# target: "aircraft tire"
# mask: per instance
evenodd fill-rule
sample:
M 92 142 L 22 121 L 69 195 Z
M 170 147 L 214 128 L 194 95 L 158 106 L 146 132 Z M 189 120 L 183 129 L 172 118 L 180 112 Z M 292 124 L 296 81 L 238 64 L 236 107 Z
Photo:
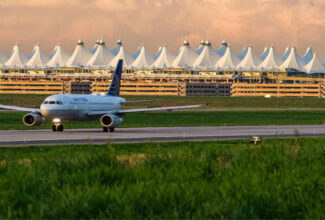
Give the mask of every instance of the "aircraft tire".
M 108 132 L 108 128 L 107 127 L 103 127 L 103 132 Z
M 61 124 L 57 126 L 57 131 L 62 132 L 63 132 L 64 128 L 65 127 Z
M 56 125 L 52 125 L 52 131 L 55 132 L 57 131 L 57 129 Z
M 114 132 L 115 130 L 115 128 L 113 127 L 111 127 L 109 128 L 110 132 Z

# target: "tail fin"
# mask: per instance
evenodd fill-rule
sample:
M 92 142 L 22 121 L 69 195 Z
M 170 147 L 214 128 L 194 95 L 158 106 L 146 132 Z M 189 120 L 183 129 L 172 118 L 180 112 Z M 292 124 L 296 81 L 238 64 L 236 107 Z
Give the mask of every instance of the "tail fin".
M 122 72 L 123 62 L 124 61 L 120 59 L 118 62 L 115 72 L 113 76 L 111 84 L 109 89 L 107 93 L 107 95 L 112 96 L 119 96 L 120 92 L 120 83 Z

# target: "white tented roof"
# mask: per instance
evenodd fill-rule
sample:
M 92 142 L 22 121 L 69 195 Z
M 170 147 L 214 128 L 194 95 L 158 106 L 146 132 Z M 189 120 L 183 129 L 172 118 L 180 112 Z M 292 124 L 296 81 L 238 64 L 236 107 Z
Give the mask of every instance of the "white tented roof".
M 224 54 L 217 62 L 215 66 L 217 69 L 228 70 L 234 70 L 240 62 L 240 61 L 237 56 L 233 53 L 230 47 L 231 46 L 228 46 Z
M 205 45 L 205 41 L 203 39 L 200 43 L 200 45 L 196 51 L 197 54 L 201 54 L 201 53 L 203 50 Z
M 243 51 L 239 54 L 238 55 L 237 57 L 241 60 L 243 60 L 244 59 L 246 55 L 248 50 L 247 47 L 245 47 L 241 50 Z
M 256 70 L 260 64 L 261 62 L 260 58 L 255 54 L 251 46 L 249 46 L 247 50 L 247 54 L 246 55 L 243 59 L 238 65 L 237 68 L 240 70 Z
M 8 59 L 6 63 L 5 62 L 5 66 L 10 67 L 23 67 L 25 63 L 26 63 L 28 59 L 26 55 L 22 53 L 21 49 L 20 51 L 20 47 L 17 43 L 13 48 L 11 54 L 10 54 Z
M 186 69 L 192 66 L 196 59 L 197 59 L 198 55 L 190 46 L 189 42 L 186 40 L 185 40 L 182 47 L 180 48 L 178 53 L 172 64 L 173 67 L 178 68 L 184 68 Z
M 314 55 L 312 50 L 311 47 L 308 47 L 302 59 L 305 64 L 309 64 L 309 62 L 313 59 Z
M 60 44 L 56 46 L 54 50 L 48 63 L 47 62 L 47 66 L 54 67 L 61 67 L 65 66 L 67 62 L 70 57 L 70 55 L 65 52 Z
M 117 44 L 116 45 L 112 50 L 112 54 L 115 56 L 118 54 L 120 49 L 122 45 L 122 41 L 121 40 L 117 40 Z
M 304 69 L 306 73 L 310 74 L 315 73 L 325 73 L 325 69 L 323 65 L 320 62 L 316 54 L 316 52 L 313 56 L 312 60 L 306 65 L 305 65 Z
M 281 58 L 284 62 L 288 57 L 290 53 L 291 48 L 289 46 L 287 47 L 286 48 Z
M 282 62 L 281 58 L 275 52 L 273 47 L 268 48 L 268 52 L 269 51 L 267 56 L 260 65 L 259 67 L 262 69 L 267 70 L 278 70 Z
M 83 41 L 79 40 L 77 45 L 72 55 L 68 61 L 66 65 L 66 66 L 71 67 L 77 67 L 86 66 L 88 62 L 92 55 L 84 45 Z
M 93 55 L 96 51 L 100 43 L 100 42 L 99 38 L 97 41 L 96 39 L 96 42 L 94 46 L 90 51 Z
M 105 66 L 114 58 L 113 55 L 110 50 L 106 48 L 105 43 L 104 41 L 100 40 L 96 51 L 92 56 L 89 61 L 88 60 L 87 66 L 94 67 L 103 67 Z
M 49 57 L 42 52 L 40 48 L 40 45 L 35 45 L 33 50 L 29 57 L 29 59 L 26 63 L 25 65 L 28 67 L 43 67 L 48 63 L 49 59 Z
M 292 49 L 291 47 L 290 53 L 288 57 L 282 64 L 280 67 L 283 68 L 293 69 L 301 71 L 304 71 L 303 66 L 304 68 L 304 64 L 302 60 L 298 54 L 295 47 L 293 47 Z
M 108 65 L 110 68 L 114 68 L 116 67 L 119 60 L 122 59 L 123 61 L 123 68 L 128 69 L 133 62 L 134 61 L 133 57 L 129 54 L 127 52 L 124 47 L 125 46 L 121 46 L 118 53 L 111 61 Z
M 139 45 L 136 51 L 136 52 L 131 55 L 134 59 L 136 59 L 140 53 L 141 49 L 141 45 L 140 47 Z
M 162 46 L 160 46 L 157 51 L 158 52 L 154 55 L 153 59 L 154 58 L 155 61 L 160 55 L 162 51 L 163 47 L 166 47 L 166 45 Z
M 211 43 L 208 41 L 206 41 L 204 48 L 200 55 L 198 57 L 193 64 L 193 68 L 194 67 L 198 69 L 203 68 L 209 68 L 214 67 L 218 59 L 220 59 L 220 57 L 216 51 L 211 47 Z
M 8 57 L 0 51 L 0 65 L 4 65 L 7 60 L 8 60 Z
M 217 52 L 221 58 L 223 55 L 224 55 L 228 47 L 228 43 L 224 40 L 221 45 L 219 49 L 218 48 Z
M 161 50 L 159 54 L 159 55 L 155 61 L 152 65 L 153 68 L 161 69 L 162 68 L 170 68 L 175 58 L 175 55 L 170 53 L 167 48 L 168 47 L 165 46 L 161 47 Z
M 264 59 L 268 56 L 269 52 L 270 49 L 267 47 L 265 47 L 263 52 L 260 57 L 260 60 L 263 61 L 264 61 Z
M 139 55 L 134 61 L 131 66 L 136 69 L 146 69 L 148 68 L 153 64 L 154 60 L 152 56 L 148 53 L 146 47 L 143 45 L 141 48 L 140 54 Z

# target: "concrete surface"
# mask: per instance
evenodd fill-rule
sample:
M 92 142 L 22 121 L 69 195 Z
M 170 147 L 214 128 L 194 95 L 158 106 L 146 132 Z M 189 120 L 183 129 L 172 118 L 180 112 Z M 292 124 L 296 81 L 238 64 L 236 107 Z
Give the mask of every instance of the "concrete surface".
M 299 134 L 299 136 L 325 136 L 325 126 L 319 125 L 308 125 L 306 126 L 237 126 L 215 127 L 166 127 L 144 128 L 117 128 L 114 133 L 105 133 L 100 129 L 70 129 L 63 132 L 53 132 L 50 130 L 0 130 L 0 146 L 38 145 L 78 144 L 95 143 L 99 144 L 108 142 L 119 143 L 142 142 L 178 141 L 211 140 L 245 139 L 252 136 L 271 137 L 293 137 Z

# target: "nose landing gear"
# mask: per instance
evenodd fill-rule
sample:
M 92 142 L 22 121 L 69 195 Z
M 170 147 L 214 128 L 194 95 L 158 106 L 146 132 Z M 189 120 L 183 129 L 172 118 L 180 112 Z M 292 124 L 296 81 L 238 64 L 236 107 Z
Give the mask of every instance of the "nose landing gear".
M 62 124 L 57 125 L 53 124 L 55 125 L 52 125 L 52 131 L 55 132 L 63 132 L 64 128 Z
M 54 123 L 52 126 L 52 131 L 55 132 L 63 132 L 64 128 L 65 127 L 61 124 L 61 120 L 59 119 L 53 119 L 53 123 Z
M 115 128 L 113 127 L 103 127 L 103 132 L 108 132 L 108 129 L 110 132 L 114 132 L 115 130 Z

